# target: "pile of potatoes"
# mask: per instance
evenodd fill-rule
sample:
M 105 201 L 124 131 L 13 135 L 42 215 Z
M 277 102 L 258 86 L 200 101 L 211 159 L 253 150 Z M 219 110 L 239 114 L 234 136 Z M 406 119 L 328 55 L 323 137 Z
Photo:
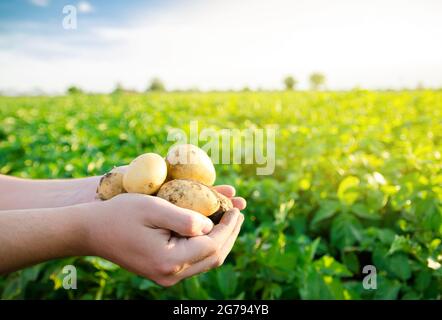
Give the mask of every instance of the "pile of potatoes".
M 180 207 L 193 210 L 211 218 L 214 222 L 218 222 L 221 217 L 225 212 L 233 207 L 231 201 L 212 187 L 216 178 L 215 168 L 210 158 L 202 149 L 190 144 L 177 145 L 170 149 L 165 159 L 156 153 L 149 153 L 143 154 L 134 159 L 128 166 L 116 167 L 102 177 L 97 190 L 98 199 L 107 200 L 121 193 L 137 193 L 158 196 Z

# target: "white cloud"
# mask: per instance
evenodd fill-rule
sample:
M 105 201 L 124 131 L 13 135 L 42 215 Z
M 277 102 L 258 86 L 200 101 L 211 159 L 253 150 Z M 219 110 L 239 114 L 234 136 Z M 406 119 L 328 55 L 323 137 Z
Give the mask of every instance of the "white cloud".
M 89 29 L 84 42 L 50 39 L 26 42 L 23 38 L 18 45 L 0 55 L 0 88 L 11 87 L 24 89 L 39 86 L 47 91 L 62 90 L 68 85 L 74 83 L 91 90 L 108 91 L 118 82 L 137 89 L 144 89 L 152 76 L 161 76 L 169 88 L 196 86 L 203 89 L 254 87 L 281 88 L 283 75 L 292 74 L 300 81 L 300 87 L 306 88 L 309 72 L 320 71 L 327 75 L 329 88 L 336 89 L 352 88 L 357 85 L 370 88 L 414 86 L 421 81 L 426 85 L 442 86 L 442 41 L 442 21 L 439 17 L 442 2 L 430 0 L 415 0 L 405 3 L 399 0 L 374 0 L 370 2 L 343 0 L 330 2 L 325 0 L 302 1 L 280 0 L 222 0 L 204 1 L 196 0 L 192 5 L 186 2 L 161 12 L 141 10 L 134 16 L 130 27 Z M 44 49 L 44 43 L 51 43 L 51 53 L 59 52 L 49 59 L 37 59 L 29 53 Z M 91 47 L 91 42 L 100 44 Z
M 80 1 L 77 7 L 79 12 L 82 13 L 90 13 L 94 11 L 94 8 L 89 2 L 85 1 Z
M 36 6 L 45 7 L 49 5 L 49 0 L 30 0 L 30 4 L 31 3 Z

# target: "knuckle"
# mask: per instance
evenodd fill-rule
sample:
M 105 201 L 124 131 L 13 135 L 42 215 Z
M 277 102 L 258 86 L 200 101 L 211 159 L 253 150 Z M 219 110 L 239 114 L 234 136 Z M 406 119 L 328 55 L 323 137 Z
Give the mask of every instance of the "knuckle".
M 157 272 L 161 275 L 172 275 L 177 273 L 181 271 L 182 270 L 182 266 L 178 264 L 174 263 L 166 262 L 164 262 L 157 265 Z

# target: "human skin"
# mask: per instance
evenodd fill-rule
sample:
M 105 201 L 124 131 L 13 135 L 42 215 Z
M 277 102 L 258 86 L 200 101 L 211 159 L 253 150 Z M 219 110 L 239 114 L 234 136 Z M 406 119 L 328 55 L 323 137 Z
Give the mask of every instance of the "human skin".
M 100 201 L 96 195 L 96 189 L 102 176 L 98 176 L 75 179 L 24 179 L 2 175 L 0 175 L 0 210 L 30 209 L 41 208 L 51 208 L 69 206 L 83 203 L 96 202 Z M 240 197 L 234 197 L 236 191 L 232 186 L 224 185 L 216 187 L 217 191 L 222 193 L 231 199 L 234 206 L 242 210 L 246 204 L 244 199 Z
M 99 256 L 114 262 L 130 271 L 150 279 L 164 286 L 170 286 L 185 278 L 221 265 L 231 249 L 237 237 L 244 218 L 240 212 L 246 205 L 244 199 L 234 196 L 235 190 L 230 186 L 217 186 L 217 190 L 231 199 L 236 208 L 226 213 L 220 223 L 215 226 L 209 219 L 193 211 L 178 207 L 158 197 L 136 194 L 121 194 L 107 201 L 99 201 L 95 199 L 95 187 L 100 177 L 80 179 L 56 181 L 48 180 L 33 181 L 0 176 L 0 273 L 6 273 L 47 260 L 72 256 Z M 69 195 L 74 197 L 62 199 Z

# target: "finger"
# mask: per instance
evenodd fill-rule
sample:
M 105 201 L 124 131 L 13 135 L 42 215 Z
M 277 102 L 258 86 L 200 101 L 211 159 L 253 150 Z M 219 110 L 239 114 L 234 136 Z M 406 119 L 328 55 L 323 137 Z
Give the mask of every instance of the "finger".
M 231 199 L 231 201 L 234 207 L 240 210 L 244 210 L 246 208 L 247 204 L 246 200 L 244 198 L 240 197 L 235 197 Z
M 237 238 L 244 220 L 244 215 L 240 214 L 236 225 L 234 230 L 232 234 L 227 240 L 223 247 L 221 248 L 220 253 L 221 256 L 223 260 L 223 262 L 232 249 L 235 242 Z
M 193 237 L 188 239 L 174 239 L 176 242 L 174 247 L 175 253 L 175 262 L 179 264 L 191 265 L 216 253 L 227 240 L 235 228 L 238 218 L 240 215 L 239 210 L 233 209 L 225 213 L 218 225 L 214 226 L 211 232 L 204 236 Z
M 183 236 L 195 236 L 207 234 L 213 229 L 213 222 L 208 218 L 194 211 L 178 207 L 163 199 L 156 197 L 151 197 L 155 203 L 154 208 L 150 211 L 147 223 L 151 226 L 171 230 Z
M 218 185 L 220 186 L 215 186 L 214 189 L 218 192 L 229 198 L 231 198 L 235 196 L 236 192 L 235 188 L 233 186 L 227 185 Z
M 206 236 L 210 238 L 216 243 L 222 244 L 226 241 L 234 229 L 237 221 L 240 214 L 239 210 L 236 207 L 224 213 L 219 223 L 213 227 L 212 231 Z
M 238 220 L 232 233 L 225 243 L 221 248 L 219 252 L 204 259 L 194 264 L 182 269 L 176 276 L 180 280 L 200 273 L 208 271 L 211 269 L 218 267 L 223 264 L 224 261 L 230 252 L 237 238 L 244 220 L 244 216 L 241 214 Z

